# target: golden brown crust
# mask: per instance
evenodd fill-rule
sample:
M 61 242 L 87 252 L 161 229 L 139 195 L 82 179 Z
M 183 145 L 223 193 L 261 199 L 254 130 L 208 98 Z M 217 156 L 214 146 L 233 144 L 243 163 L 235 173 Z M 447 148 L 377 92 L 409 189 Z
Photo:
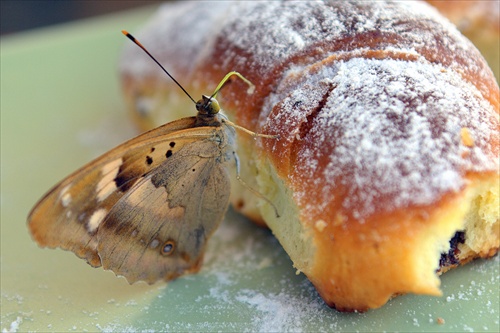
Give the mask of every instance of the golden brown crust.
M 381 306 L 394 294 L 413 292 L 439 295 L 439 254 L 449 251 L 449 240 L 463 229 L 468 239 L 457 246 L 458 263 L 480 256 L 492 256 L 498 249 L 498 207 L 499 89 L 491 71 L 477 49 L 429 7 L 422 3 L 346 2 L 245 2 L 225 3 L 213 10 L 199 5 L 195 8 L 181 5 L 174 7 L 173 21 L 161 11 L 144 34 L 146 44 L 155 55 L 167 45 L 174 48 L 180 60 L 162 59 L 168 68 L 172 67 L 193 94 L 206 93 L 203 89 L 214 86 L 228 71 L 239 71 L 256 85 L 255 94 L 248 96 L 245 84 L 235 79 L 221 91 L 221 104 L 236 123 L 254 131 L 280 135 L 280 140 L 254 140 L 243 135 L 238 138 L 243 177 L 271 200 L 283 214 L 278 220 L 266 205 L 259 207 L 256 199 L 234 190 L 233 204 L 242 204 L 244 213 L 256 219 L 261 215 L 290 255 L 296 267 L 308 276 L 328 304 L 340 310 L 364 310 Z M 167 90 L 169 85 L 160 80 L 148 78 L 152 70 L 148 65 L 140 64 L 147 76 L 131 68 L 139 55 L 127 48 L 123 59 L 128 68 L 122 68 L 125 91 L 133 110 L 144 95 L 160 105 L 157 93 Z M 173 37 L 155 37 L 155 29 L 163 31 L 182 24 L 199 26 L 195 40 L 181 43 Z M 188 71 L 184 63 L 192 63 Z M 189 11 L 189 18 L 180 14 Z
M 424 249 L 432 247 L 435 240 L 430 234 L 449 233 L 456 215 L 460 216 L 464 212 L 456 212 L 467 204 L 466 192 L 453 195 L 448 195 L 432 205 L 425 207 L 417 207 L 384 214 L 374 214 L 362 224 L 346 220 L 336 225 L 331 224 L 324 230 L 316 232 L 315 238 L 318 244 L 318 252 L 322 252 L 321 261 L 316 263 L 311 279 L 324 299 L 337 309 L 349 311 L 353 309 L 360 311 L 379 307 L 387 302 L 394 294 L 407 293 L 441 295 L 438 283 L 428 283 L 437 280 L 432 271 L 421 270 L 426 266 L 427 257 Z M 458 262 L 463 264 L 479 256 L 475 252 L 472 256 L 460 258 Z M 487 249 L 490 253 L 483 253 L 480 257 L 488 257 L 496 253 L 499 247 Z M 327 253 L 337 253 L 334 257 Z M 447 266 L 443 269 L 448 270 L 452 266 Z M 367 275 L 375 278 L 366 279 Z

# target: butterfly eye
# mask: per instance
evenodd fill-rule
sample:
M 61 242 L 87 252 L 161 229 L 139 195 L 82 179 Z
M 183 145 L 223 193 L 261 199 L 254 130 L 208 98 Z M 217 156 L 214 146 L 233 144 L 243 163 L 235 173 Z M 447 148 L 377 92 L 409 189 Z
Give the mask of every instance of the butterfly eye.
M 196 104 L 196 110 L 202 114 L 212 115 L 216 114 L 220 111 L 220 107 L 218 102 L 215 98 L 203 95 L 201 100 L 199 100 Z
M 216 99 L 212 98 L 206 106 L 207 110 L 209 114 L 215 114 L 219 112 L 220 111 L 220 107 L 218 102 Z
M 175 242 L 171 240 L 168 240 L 163 246 L 161 250 L 162 255 L 167 256 L 171 255 L 174 252 L 175 248 Z

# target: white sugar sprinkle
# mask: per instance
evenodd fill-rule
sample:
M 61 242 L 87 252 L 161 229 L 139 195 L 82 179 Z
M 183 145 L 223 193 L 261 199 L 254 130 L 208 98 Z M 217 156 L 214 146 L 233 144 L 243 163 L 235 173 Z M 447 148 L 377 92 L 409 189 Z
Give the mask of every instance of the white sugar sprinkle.
M 355 58 L 327 69 L 308 80 L 316 80 L 321 77 L 335 88 L 329 93 L 326 103 L 316 117 L 305 141 L 317 143 L 313 147 L 305 146 L 299 153 L 296 163 L 299 179 L 310 178 L 323 192 L 323 201 L 308 209 L 324 209 L 332 199 L 331 194 L 337 185 L 346 185 L 348 189 L 343 202 L 344 208 L 357 213 L 359 218 L 372 213 L 376 202 L 381 199 L 390 198 L 394 206 L 386 209 L 431 203 L 445 193 L 459 190 L 463 184 L 462 176 L 465 170 L 482 171 L 499 167 L 497 158 L 485 152 L 492 151 L 488 139 L 494 135 L 494 128 L 489 127 L 483 120 L 494 115 L 491 105 L 480 100 L 475 88 L 465 83 L 454 72 L 442 72 L 440 66 L 423 62 L 407 62 L 396 60 L 371 60 Z M 286 107 L 301 101 L 314 106 L 326 91 L 317 89 L 318 94 L 311 94 L 311 85 L 307 79 L 304 85 L 283 99 L 281 112 L 278 116 L 300 124 L 307 115 L 303 112 L 295 112 L 293 107 Z M 464 150 L 459 131 L 465 127 L 472 133 L 476 144 L 466 159 L 461 156 Z M 328 164 L 323 170 L 317 167 L 318 159 L 323 157 L 325 147 L 331 147 Z M 311 195 L 300 190 L 295 193 L 298 200 Z M 477 109 L 478 113 L 470 113 L 470 108 Z
M 498 118 L 485 122 L 486 117 L 492 118 L 495 113 L 490 105 L 479 98 L 486 89 L 465 83 L 461 75 L 469 72 L 484 77 L 490 74 L 485 67 L 468 55 L 475 51 L 471 43 L 431 7 L 419 2 L 229 2 L 202 2 L 192 5 L 164 6 L 143 32 L 144 43 L 170 67 L 193 71 L 214 53 L 218 63 L 210 63 L 215 68 L 233 66 L 232 70 L 252 69 L 256 77 L 265 77 L 282 64 L 283 81 L 278 80 L 272 92 L 264 101 L 259 126 L 271 128 L 276 123 L 288 125 L 290 136 L 281 140 L 296 140 L 300 148 L 294 166 L 297 172 L 291 178 L 296 200 L 312 214 L 323 211 L 331 203 L 333 190 L 339 185 L 345 185 L 348 193 L 343 193 L 342 207 L 361 220 L 373 212 L 376 202 L 385 199 L 392 203 L 384 208 L 390 210 L 411 205 L 426 205 L 447 193 L 460 190 L 464 184 L 462 177 L 466 171 L 498 169 L 498 158 L 485 153 L 491 149 L 488 141 L 498 127 Z M 375 33 L 379 36 L 398 36 L 401 40 L 396 44 L 382 42 L 377 47 L 381 51 L 411 55 L 413 61 L 362 59 L 368 49 L 352 46 L 356 43 L 335 43 L 358 34 Z M 163 75 L 147 57 L 132 56 L 138 52 L 136 45 L 128 45 L 125 51 L 121 71 L 140 77 L 146 75 Z M 312 48 L 318 55 L 309 62 L 321 61 L 334 54 L 350 60 L 336 62 L 317 71 L 303 67 L 303 59 L 288 61 L 295 55 Z M 429 61 L 424 54 L 440 47 L 448 48 L 452 54 L 442 54 L 446 68 L 434 61 Z M 312 110 L 322 102 L 323 107 L 314 117 L 307 138 L 300 131 L 301 125 L 307 122 L 307 109 Z M 303 188 L 304 179 L 318 180 L 313 190 L 321 191 L 314 196 L 324 199 L 308 208 L 306 197 L 311 197 L 311 187 Z M 469 148 L 460 141 L 461 128 L 466 128 L 473 138 L 474 146 Z M 297 76 L 301 82 L 291 88 L 289 79 Z M 273 112 L 273 121 L 266 118 L 279 102 L 280 109 Z M 306 148 L 308 142 L 315 142 L 316 147 Z M 471 109 L 481 110 L 472 115 Z M 329 159 L 323 168 L 325 156 Z
M 462 37 L 456 28 L 446 20 L 432 7 L 420 2 L 404 1 L 387 3 L 383 2 L 350 1 L 346 2 L 300 1 L 281 2 L 239 1 L 222 1 L 218 2 L 194 2 L 163 6 L 151 20 L 137 35 L 142 42 L 175 75 L 181 69 L 184 80 L 196 71 L 199 60 L 210 56 L 211 48 L 221 46 L 225 51 L 214 58 L 213 67 L 223 67 L 233 59 L 238 67 L 231 70 L 241 70 L 251 68 L 263 75 L 272 71 L 274 66 L 302 50 L 314 49 L 322 54 L 324 42 L 335 45 L 335 41 L 354 35 L 373 32 L 396 35 L 400 39 L 397 47 L 418 55 L 415 50 L 423 47 L 431 49 L 441 46 L 451 49 L 454 56 L 465 59 L 465 63 L 454 63 L 453 58 L 447 59 L 453 68 L 462 69 L 466 66 L 482 75 L 483 68 L 469 60 L 468 53 L 473 46 L 469 41 Z M 167 80 L 165 76 L 148 57 L 137 56 L 142 52 L 134 45 L 127 43 L 120 66 L 121 71 L 136 76 L 155 76 Z M 435 29 L 441 29 L 442 25 L 446 28 L 438 39 L 431 35 Z M 221 35 L 233 47 L 227 48 L 219 44 Z M 245 50 L 246 55 L 234 52 L 235 49 Z M 393 49 L 394 45 L 387 45 L 388 49 Z
M 8 330 L 4 328 L 2 331 L 2 333 L 9 333 L 18 332 L 19 328 L 19 327 L 22 323 L 23 322 L 23 318 L 19 316 L 15 320 L 11 322 L 10 327 Z

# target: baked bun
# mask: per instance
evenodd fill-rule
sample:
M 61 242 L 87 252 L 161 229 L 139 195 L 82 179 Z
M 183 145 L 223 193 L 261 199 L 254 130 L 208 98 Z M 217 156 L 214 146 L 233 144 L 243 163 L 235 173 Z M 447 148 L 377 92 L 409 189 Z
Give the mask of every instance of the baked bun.
M 255 132 L 280 135 L 280 140 L 254 139 L 245 134 L 238 135 L 238 152 L 242 165 L 242 178 L 269 199 L 277 208 L 281 216 L 277 218 L 272 207 L 234 181 L 231 200 L 234 206 L 252 219 L 268 225 L 292 259 L 295 267 L 308 276 L 327 304 L 342 311 L 365 310 L 382 306 L 395 294 L 408 293 L 440 295 L 438 273 L 475 258 L 493 256 L 499 248 L 499 87 L 481 54 L 457 29 L 427 4 L 412 2 L 191 2 L 163 6 L 137 36 L 193 96 L 210 93 L 225 74 L 233 70 L 241 73 L 256 85 L 255 93 L 248 95 L 245 83 L 235 80 L 223 88 L 218 101 L 234 122 Z M 143 129 L 191 113 L 195 107 L 135 45 L 127 45 L 121 60 L 121 73 L 124 92 L 132 113 Z

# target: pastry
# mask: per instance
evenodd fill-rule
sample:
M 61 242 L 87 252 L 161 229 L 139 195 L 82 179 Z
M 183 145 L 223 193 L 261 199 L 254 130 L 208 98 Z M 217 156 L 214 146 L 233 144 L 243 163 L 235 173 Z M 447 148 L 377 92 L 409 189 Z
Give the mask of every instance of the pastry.
M 499 249 L 499 86 L 479 50 L 432 7 L 422 2 L 340 2 L 273 2 L 190 2 L 164 5 L 136 36 L 194 97 L 211 91 L 227 72 L 238 71 L 256 85 L 255 92 L 248 96 L 245 84 L 236 80 L 226 84 L 220 93 L 219 103 L 232 121 L 255 132 L 280 136 L 279 140 L 260 140 L 239 134 L 237 141 L 242 179 L 271 201 L 281 215 L 277 217 L 272 207 L 234 181 L 232 187 L 231 201 L 234 207 L 253 220 L 269 227 L 287 252 L 298 270 L 307 275 L 327 304 L 341 311 L 362 311 L 383 306 L 393 295 L 407 293 L 441 295 L 439 273 L 478 257 L 492 257 Z M 124 95 L 132 115 L 143 130 L 193 112 L 192 102 L 134 45 L 127 45 L 120 60 L 120 71 Z

